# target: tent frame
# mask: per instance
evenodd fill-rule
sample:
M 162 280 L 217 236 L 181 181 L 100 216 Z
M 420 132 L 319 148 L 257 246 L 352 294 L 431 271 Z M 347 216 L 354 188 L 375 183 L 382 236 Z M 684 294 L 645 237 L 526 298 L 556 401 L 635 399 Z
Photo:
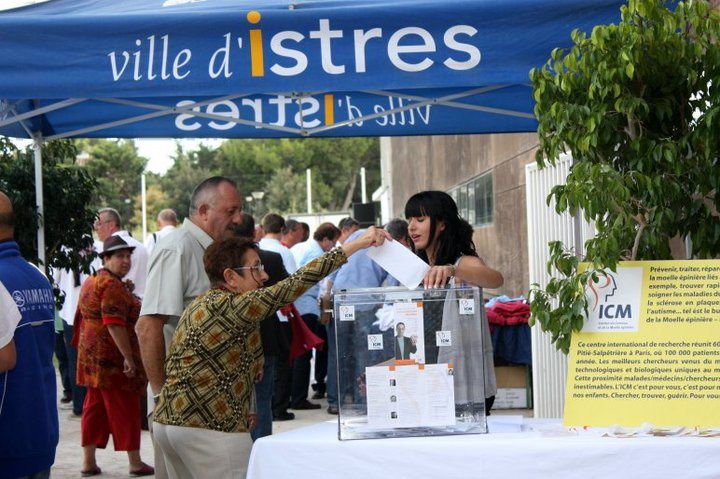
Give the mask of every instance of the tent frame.
M 19 114 L 15 111 L 15 105 L 11 105 L 5 110 L 13 115 L 0 120 L 0 128 L 12 124 L 19 123 L 34 143 L 36 204 L 39 223 L 37 236 L 38 254 L 40 260 L 44 265 L 46 259 L 45 242 L 42 167 L 42 146 L 44 142 L 71 137 L 80 137 L 86 134 L 163 116 L 179 114 L 283 132 L 300 137 L 309 137 L 334 129 L 425 106 L 441 106 L 478 111 L 494 114 L 534 119 L 534 114 L 510 110 L 463 103 L 456 100 L 513 86 L 512 84 L 476 88 L 435 98 L 381 90 L 370 90 L 363 93 L 412 101 L 382 112 L 364 115 L 340 122 L 308 129 L 288 127 L 199 111 L 192 109 L 222 101 L 233 100 L 249 96 L 251 93 L 225 95 L 220 97 L 205 100 L 182 107 L 170 107 L 147 102 L 117 98 L 98 98 L 93 100 L 102 102 L 151 110 L 150 113 L 143 114 L 44 137 L 41 132 L 33 132 L 25 120 L 88 101 L 88 98 L 71 98 L 60 101 Z M 324 94 L 324 92 L 308 93 L 288 92 L 276 94 L 293 98 L 299 105 L 299 111 L 302 116 L 302 104 L 305 98 L 312 95 Z

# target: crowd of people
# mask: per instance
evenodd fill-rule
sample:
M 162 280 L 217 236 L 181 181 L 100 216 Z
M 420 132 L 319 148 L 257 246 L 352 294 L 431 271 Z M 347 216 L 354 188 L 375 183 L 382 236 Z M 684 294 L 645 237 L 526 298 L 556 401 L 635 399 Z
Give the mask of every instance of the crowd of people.
M 315 400 L 327 397 L 329 414 L 338 414 L 339 404 L 336 339 L 328 304 L 333 290 L 397 285 L 397 281 L 368 257 L 366 248 L 395 240 L 416 252 L 431 267 L 423 281 L 425 287 L 443 287 L 448 280 L 492 288 L 501 286 L 504 278 L 480 259 L 472 242 L 472 227 L 460 217 L 453 199 L 445 193 L 432 191 L 416 194 L 406 203 L 405 220 L 394 219 L 382 228 L 366 227 L 348 216 L 337 225 L 323 222 L 312 232 L 307 224 L 269 212 L 258 223 L 242 210 L 242 197 L 234 181 L 223 176 L 203 180 L 192 192 L 188 217 L 179 226 L 176 213 L 168 208 L 157 215 L 158 230 L 142 245 L 123 229 L 122 217 L 112 208 L 100 208 L 95 224 L 97 261 L 92 276 L 69 270 L 52 271 L 54 281 L 66 296 L 56 319 L 52 290 L 40 271 L 23 260 L 13 239 L 12 205 L 6 195 L 0 193 L 0 287 L 0 306 L 17 304 L 18 314 L 3 314 L 0 323 L 0 376 L 9 391 L 0 407 L 0 438 L 7 438 L 13 420 L 29 420 L 36 428 L 25 427 L 16 445 L 0 444 L 0 462 L 12 461 L 13 469 L 0 471 L 0 478 L 48 477 L 58 435 L 53 348 L 58 355 L 64 402 L 72 405 L 71 416 L 81 420 L 82 477 L 102 473 L 95 459 L 95 449 L 106 447 L 110 434 L 116 451 L 127 451 L 130 475 L 165 477 L 244 477 L 253 440 L 272 434 L 272 421 L 294 420 L 294 411 L 321 408 Z M 139 454 L 140 430 L 144 418 L 151 427 L 154 450 L 154 467 L 143 462 Z M 491 345 L 479 353 L 486 369 L 485 400 L 488 411 L 495 391 Z M 19 395 L 32 389 L 42 400 L 27 405 Z M 414 344 L 403 343 L 402 354 L 410 352 Z M 467 331 L 471 343 L 479 332 Z

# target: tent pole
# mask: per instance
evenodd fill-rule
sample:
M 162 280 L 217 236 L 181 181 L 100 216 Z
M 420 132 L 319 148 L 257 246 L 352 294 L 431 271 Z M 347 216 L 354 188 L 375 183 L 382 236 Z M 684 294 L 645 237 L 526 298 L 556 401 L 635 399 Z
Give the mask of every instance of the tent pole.
M 361 195 L 362 203 L 367 203 L 366 181 L 366 172 L 365 167 L 361 167 L 360 171 L 361 181 Z
M 143 243 L 145 243 L 147 238 L 147 220 L 146 216 L 147 212 L 146 200 L 147 202 L 146 193 L 146 178 L 145 173 L 141 173 L 141 200 L 142 206 L 142 233 Z
M 46 271 L 47 267 L 46 261 L 44 217 L 43 181 L 42 172 L 42 145 L 43 141 L 41 133 L 36 133 L 34 140 L 34 156 L 35 178 L 36 203 L 38 219 L 37 240 L 38 257 L 40 264 Z
M 311 178 L 311 170 L 309 167 L 306 171 L 306 189 L 307 209 L 307 213 L 310 214 L 312 213 L 312 194 L 311 183 L 312 185 Z

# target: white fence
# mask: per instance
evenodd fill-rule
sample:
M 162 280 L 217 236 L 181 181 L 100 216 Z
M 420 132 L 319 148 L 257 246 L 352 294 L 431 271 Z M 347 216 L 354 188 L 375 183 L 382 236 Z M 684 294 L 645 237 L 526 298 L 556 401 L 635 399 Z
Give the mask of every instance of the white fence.
M 594 234 L 592 227 L 583 221 L 577 221 L 568 214 L 559 215 L 555 212 L 554 205 L 546 206 L 546 199 L 553 186 L 564 183 L 572 161 L 570 155 L 562 155 L 554 167 L 547 167 L 540 171 L 535 163 L 526 165 L 526 189 L 530 284 L 537 283 L 542 287 L 546 286 L 550 278 L 547 272 L 547 262 L 549 258 L 548 243 L 555 240 L 561 240 L 567 248 L 572 248 L 582 254 L 584 241 Z M 543 332 L 537 324 L 532 330 L 533 386 L 533 402 L 535 417 L 542 418 L 563 416 L 565 385 L 567 370 L 567 358 L 551 344 L 550 335 Z

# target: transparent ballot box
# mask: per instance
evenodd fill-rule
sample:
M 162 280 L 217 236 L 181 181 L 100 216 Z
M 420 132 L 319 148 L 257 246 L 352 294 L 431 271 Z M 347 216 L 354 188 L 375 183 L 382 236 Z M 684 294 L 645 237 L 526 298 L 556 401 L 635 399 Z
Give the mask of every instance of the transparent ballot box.
M 486 433 L 484 350 L 490 343 L 480 288 L 465 287 L 439 289 L 373 288 L 338 291 L 334 295 L 334 338 L 328 338 L 337 345 L 337 377 L 339 412 L 339 440 L 357 439 Z

